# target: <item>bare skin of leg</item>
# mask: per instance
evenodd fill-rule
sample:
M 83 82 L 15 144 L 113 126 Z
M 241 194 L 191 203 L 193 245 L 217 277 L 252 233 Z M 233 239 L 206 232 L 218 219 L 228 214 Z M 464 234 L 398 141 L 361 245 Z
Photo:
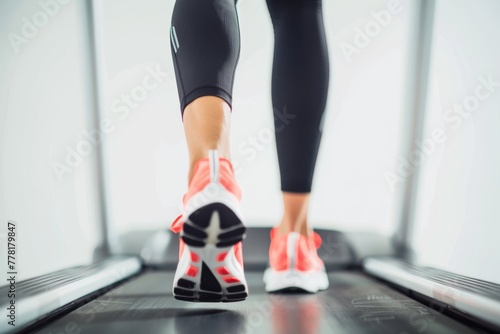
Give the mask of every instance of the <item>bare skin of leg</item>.
M 230 159 L 229 135 L 230 131 L 230 118 L 231 110 L 227 102 L 218 97 L 212 96 L 205 96 L 197 99 L 187 105 L 184 111 L 183 118 L 185 133 L 190 159 L 190 165 L 188 177 L 188 183 L 191 181 L 196 163 L 200 159 L 204 158 L 208 156 L 208 151 L 214 149 L 218 150 L 220 157 L 224 157 Z M 308 236 L 310 232 L 307 223 L 308 204 L 310 195 L 309 193 L 293 193 L 283 192 L 284 212 L 283 218 L 279 226 L 279 234 L 284 235 L 293 231 L 298 232 L 304 236 Z
M 278 235 L 285 235 L 290 232 L 298 232 L 302 235 L 308 237 L 311 231 L 308 227 L 307 221 L 308 209 L 310 194 L 308 193 L 297 193 L 283 192 L 284 213 L 282 221 L 278 226 Z
M 229 137 L 231 108 L 226 101 L 218 97 L 212 96 L 205 96 L 199 98 L 188 104 L 184 110 L 183 117 L 183 121 L 185 133 L 190 159 L 190 165 L 188 177 L 188 185 L 193 177 L 194 168 L 197 161 L 208 156 L 208 150 L 218 150 L 219 156 L 230 159 Z

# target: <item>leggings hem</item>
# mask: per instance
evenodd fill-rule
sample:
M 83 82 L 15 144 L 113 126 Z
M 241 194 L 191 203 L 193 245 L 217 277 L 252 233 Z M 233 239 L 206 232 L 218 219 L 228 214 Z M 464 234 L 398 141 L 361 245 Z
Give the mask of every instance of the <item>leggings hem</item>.
M 281 190 L 283 192 L 299 194 L 307 194 L 311 193 L 311 187 L 303 187 L 299 188 L 295 187 L 283 187 L 282 185 Z
M 184 97 L 181 102 L 181 112 L 183 115 L 185 107 L 196 99 L 205 96 L 215 96 L 221 98 L 226 101 L 229 105 L 232 110 L 232 96 L 220 87 L 202 87 L 196 89 Z

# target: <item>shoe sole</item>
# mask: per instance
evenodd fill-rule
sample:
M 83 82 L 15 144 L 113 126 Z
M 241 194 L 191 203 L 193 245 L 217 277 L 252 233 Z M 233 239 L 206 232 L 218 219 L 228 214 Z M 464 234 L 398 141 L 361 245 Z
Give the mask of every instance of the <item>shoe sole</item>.
M 203 247 L 207 244 L 214 243 L 218 247 L 225 247 L 234 245 L 244 239 L 246 235 L 246 228 L 240 219 L 229 207 L 221 203 L 213 203 L 196 210 L 188 216 L 188 220 L 184 223 L 181 237 L 187 245 L 195 247 Z M 214 233 L 209 237 L 208 232 L 209 227 L 216 228 L 218 226 L 210 226 L 214 214 L 218 214 L 219 226 L 219 230 Z M 215 239 L 210 237 L 215 237 Z
M 329 285 L 328 277 L 325 271 L 306 272 L 302 272 L 295 270 L 276 271 L 271 268 L 267 268 L 264 274 L 265 291 L 270 292 L 275 292 L 298 291 L 296 290 L 312 293 L 316 293 L 321 290 L 326 290 Z
M 246 229 L 241 220 L 230 207 L 222 203 L 210 203 L 192 212 L 184 224 L 181 233 L 181 237 L 185 244 L 185 248 L 178 265 L 174 282 L 173 293 L 174 297 L 179 300 L 193 302 L 235 302 L 245 300 L 248 295 L 248 290 L 242 267 L 234 255 L 233 246 L 244 239 L 246 235 Z

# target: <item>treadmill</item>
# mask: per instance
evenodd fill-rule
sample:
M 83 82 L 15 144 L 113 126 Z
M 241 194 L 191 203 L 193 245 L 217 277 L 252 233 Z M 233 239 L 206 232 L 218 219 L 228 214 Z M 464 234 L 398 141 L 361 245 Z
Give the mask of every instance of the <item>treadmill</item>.
M 244 302 L 226 303 L 190 303 L 173 299 L 172 288 L 178 253 L 178 236 L 166 230 L 150 233 L 132 233 L 128 246 L 124 246 L 122 254 L 104 252 L 91 264 L 69 268 L 19 282 L 15 287 L 16 312 L 15 327 L 9 325 L 5 316 L 8 306 L 9 285 L 0 286 L 0 308 L 5 312 L 0 323 L 0 333 L 36 333 L 59 334 L 109 333 L 202 333 L 206 334 L 273 333 L 283 334 L 350 333 L 408 334 L 435 333 L 500 333 L 500 285 L 424 266 L 413 258 L 412 254 L 389 239 L 366 233 L 346 233 L 330 230 L 316 230 L 324 240 L 318 253 L 325 263 L 330 282 L 329 288 L 314 295 L 297 291 L 269 294 L 264 291 L 263 273 L 267 265 L 267 252 L 270 240 L 268 228 L 248 228 L 243 250 L 249 297 Z M 410 61 L 411 69 L 407 75 L 408 87 L 407 108 L 411 116 L 402 129 L 409 134 L 403 144 L 403 153 L 411 152 L 414 138 L 419 138 L 423 130 L 424 103 L 418 103 L 425 100 L 432 32 L 434 0 L 414 1 L 416 18 L 409 40 L 413 41 Z M 100 82 L 97 77 L 97 41 L 95 37 L 92 1 L 80 2 L 85 8 L 88 30 L 89 54 L 92 93 L 98 107 Z M 401 197 L 399 220 L 401 230 L 396 233 L 404 240 L 408 234 L 408 221 L 415 198 L 416 172 L 407 181 Z M 98 120 L 99 111 L 96 106 L 95 115 Z M 102 171 L 102 155 L 98 167 Z M 103 155 L 98 146 L 97 153 Z
M 458 275 L 432 268 L 422 266 L 396 251 L 388 240 L 368 233 L 344 233 L 323 229 L 316 230 L 324 240 L 317 253 L 325 262 L 330 282 L 330 288 L 316 294 L 293 291 L 278 293 L 265 293 L 262 277 L 267 264 L 267 251 L 270 241 L 269 228 L 249 228 L 243 246 L 246 276 L 249 288 L 249 296 L 245 301 L 229 303 L 194 303 L 175 300 L 172 294 L 173 279 L 178 257 L 178 236 L 167 230 L 151 233 L 137 255 L 115 255 L 96 261 L 92 264 L 62 270 L 18 283 L 16 299 L 17 307 L 16 324 L 14 328 L 3 321 L 0 325 L 0 333 L 123 333 L 207 333 L 275 333 L 279 334 L 290 333 L 391 333 L 398 334 L 421 333 L 500 333 L 500 285 Z M 6 296 L 9 286 L 1 287 L 1 296 Z M 2 298 L 1 309 L 7 309 L 7 301 Z

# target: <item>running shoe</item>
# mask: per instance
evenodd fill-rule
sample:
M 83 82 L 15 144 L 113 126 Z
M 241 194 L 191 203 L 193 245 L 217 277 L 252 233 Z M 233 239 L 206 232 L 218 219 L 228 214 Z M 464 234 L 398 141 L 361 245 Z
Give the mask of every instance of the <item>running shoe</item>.
M 293 290 L 301 290 L 312 293 L 327 289 L 329 284 L 323 261 L 318 257 L 317 250 L 321 244 L 321 237 L 313 231 L 308 239 L 297 232 L 291 232 L 286 235 L 279 236 L 277 227 L 271 230 L 271 242 L 269 252 L 269 261 L 270 267 L 264 272 L 264 281 L 266 291 L 271 292 Z
M 171 225 L 171 230 L 176 233 L 180 233 L 179 261 L 174 278 L 173 294 L 176 299 L 194 302 L 232 302 L 244 300 L 248 294 L 248 289 L 244 274 L 242 252 L 242 241 L 245 237 L 245 228 L 239 206 L 241 192 L 235 180 L 233 168 L 231 162 L 224 158 L 219 158 L 217 151 L 211 150 L 208 157 L 198 161 L 195 167 L 193 178 L 183 199 L 184 211 Z

